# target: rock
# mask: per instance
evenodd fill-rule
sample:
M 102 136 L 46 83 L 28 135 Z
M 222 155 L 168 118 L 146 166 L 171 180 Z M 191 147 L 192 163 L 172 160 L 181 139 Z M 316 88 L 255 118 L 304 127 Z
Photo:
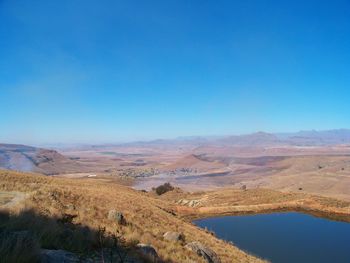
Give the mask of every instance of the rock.
M 140 242 L 137 246 L 142 254 L 145 256 L 149 257 L 152 260 L 156 262 L 159 258 L 157 253 L 154 247 L 153 246 L 141 243 Z
M 177 242 L 177 241 L 181 241 L 185 239 L 184 238 L 183 234 L 176 232 L 166 232 L 163 236 L 165 240 Z
M 189 206 L 191 207 L 195 207 L 199 205 L 200 205 L 200 201 L 198 200 L 192 200 L 189 202 Z
M 182 199 L 177 202 L 177 203 L 181 205 L 185 205 L 191 207 L 196 207 L 200 205 L 201 205 L 201 201 L 199 200 L 190 200 Z
M 89 262 L 80 260 L 78 256 L 73 253 L 63 250 L 52 250 L 42 249 L 41 252 L 41 258 L 40 262 L 43 263 L 62 263 L 62 262 L 66 263 L 85 262 Z
M 108 214 L 108 219 L 111 220 L 115 221 L 119 224 L 122 225 L 126 225 L 126 221 L 124 215 L 122 213 L 115 210 L 110 210 Z
M 221 261 L 220 259 L 214 251 L 200 243 L 201 242 L 193 242 L 189 243 L 184 247 L 195 252 L 199 255 L 203 257 L 208 263 L 221 263 Z

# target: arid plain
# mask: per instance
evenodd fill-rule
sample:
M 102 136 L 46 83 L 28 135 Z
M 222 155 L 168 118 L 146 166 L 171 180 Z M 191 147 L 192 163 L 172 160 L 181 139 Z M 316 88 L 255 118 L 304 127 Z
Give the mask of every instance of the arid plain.
M 81 147 L 61 150 L 61 153 L 76 161 L 84 167 L 89 167 L 97 176 L 120 177 L 127 179 L 138 189 L 148 190 L 164 182 L 170 182 L 188 191 L 218 189 L 224 187 L 241 188 L 244 184 L 248 189 L 265 188 L 286 191 L 317 194 L 346 200 L 350 200 L 350 144 L 342 136 L 336 140 L 330 140 L 329 137 L 318 139 L 311 135 L 284 140 L 279 140 L 273 135 L 265 133 L 256 133 L 251 135 L 213 139 L 194 138 L 174 140 L 163 140 L 116 145 L 102 145 L 91 147 Z M 88 175 L 71 173 L 62 176 L 75 177 Z

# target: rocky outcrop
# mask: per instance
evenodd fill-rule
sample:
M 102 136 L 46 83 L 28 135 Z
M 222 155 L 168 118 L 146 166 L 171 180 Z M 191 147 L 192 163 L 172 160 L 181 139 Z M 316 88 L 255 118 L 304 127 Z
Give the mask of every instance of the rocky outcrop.
M 182 233 L 176 232 L 166 232 L 163 236 L 164 239 L 168 241 L 178 242 L 179 241 L 183 241 L 184 239 L 184 237 Z
M 181 205 L 192 207 L 197 207 L 201 205 L 201 201 L 199 200 L 192 200 L 182 199 L 177 202 L 177 203 Z
M 192 251 L 193 251 L 204 258 L 208 263 L 221 263 L 221 261 L 220 259 L 214 251 L 207 247 L 202 244 L 203 243 L 197 242 L 196 241 L 194 242 L 189 243 L 184 247 L 186 248 Z

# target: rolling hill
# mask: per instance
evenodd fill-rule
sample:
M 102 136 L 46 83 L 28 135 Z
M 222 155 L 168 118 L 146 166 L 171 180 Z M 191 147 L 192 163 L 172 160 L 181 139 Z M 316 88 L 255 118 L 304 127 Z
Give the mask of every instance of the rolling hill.
M 58 174 L 72 172 L 80 172 L 85 170 L 84 166 L 83 166 L 76 161 L 66 157 L 54 150 L 50 150 L 46 149 L 23 145 L 11 144 L 0 144 L 0 168 L 27 172 L 36 172 L 48 175 Z

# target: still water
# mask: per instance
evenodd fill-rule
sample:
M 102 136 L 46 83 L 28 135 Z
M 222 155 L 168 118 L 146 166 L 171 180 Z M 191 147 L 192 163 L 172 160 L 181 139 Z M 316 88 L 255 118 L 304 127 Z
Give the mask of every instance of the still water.
M 195 224 L 201 227 L 215 232 L 217 237 L 230 241 L 240 248 L 252 254 L 276 263 L 341 263 L 350 263 L 350 224 L 321 218 L 314 217 L 310 215 L 293 212 L 287 213 L 279 213 L 256 215 L 232 216 L 219 217 L 203 219 L 194 221 Z

